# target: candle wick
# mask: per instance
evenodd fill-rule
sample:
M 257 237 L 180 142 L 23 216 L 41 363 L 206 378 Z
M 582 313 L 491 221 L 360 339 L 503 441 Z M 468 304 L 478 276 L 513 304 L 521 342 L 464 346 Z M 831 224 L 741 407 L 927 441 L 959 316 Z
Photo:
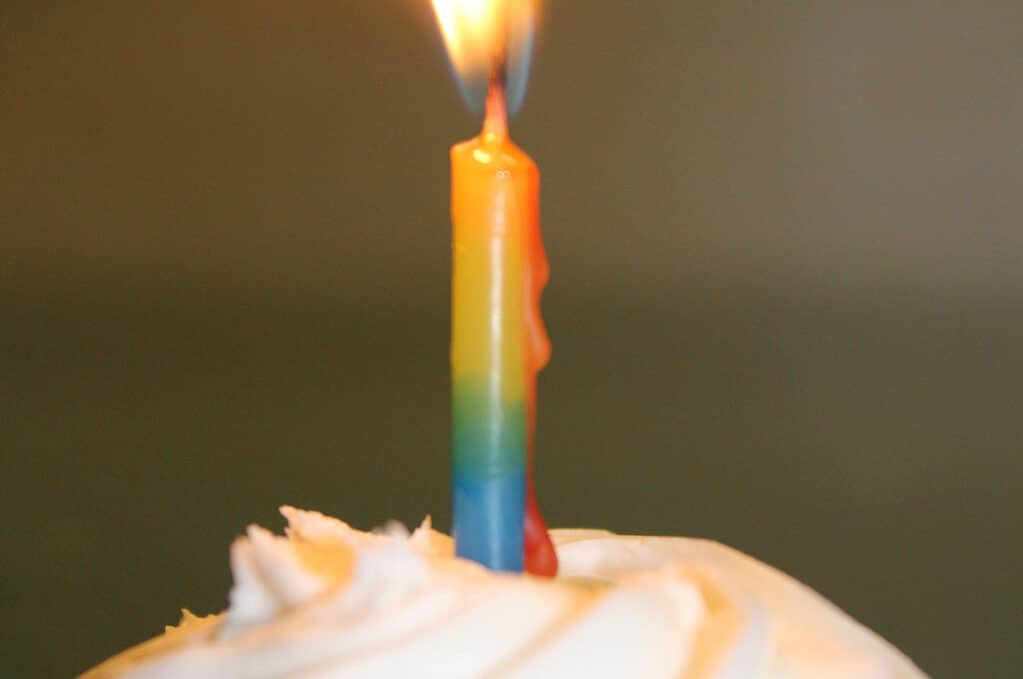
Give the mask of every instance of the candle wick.
M 507 119 L 505 95 L 503 86 L 495 81 L 491 81 L 488 91 L 486 103 L 486 110 L 483 131 L 485 136 L 490 136 L 503 139 L 507 136 Z
M 488 89 L 485 108 L 484 133 L 501 138 L 507 137 L 507 114 L 506 95 L 507 73 L 508 43 L 508 31 L 507 22 L 503 21 L 494 42 L 494 48 L 491 55 L 491 65 L 488 83 Z

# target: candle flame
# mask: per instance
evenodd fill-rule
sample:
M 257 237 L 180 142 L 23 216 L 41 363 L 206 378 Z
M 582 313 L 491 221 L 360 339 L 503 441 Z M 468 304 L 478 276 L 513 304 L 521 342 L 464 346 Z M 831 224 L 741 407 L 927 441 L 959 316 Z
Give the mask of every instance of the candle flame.
M 470 110 L 482 113 L 489 84 L 497 69 L 503 71 L 495 74 L 503 79 L 508 113 L 513 114 L 520 106 L 525 94 L 533 46 L 534 25 L 538 11 L 538 0 L 432 0 L 433 6 L 459 91 Z

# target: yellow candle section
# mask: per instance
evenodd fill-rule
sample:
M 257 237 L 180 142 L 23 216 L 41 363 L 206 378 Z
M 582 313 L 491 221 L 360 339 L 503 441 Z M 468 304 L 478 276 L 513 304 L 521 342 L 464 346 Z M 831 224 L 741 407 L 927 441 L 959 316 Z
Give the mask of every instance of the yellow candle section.
M 504 136 L 486 131 L 479 137 L 452 148 L 453 299 L 452 376 L 457 384 L 465 380 L 486 387 L 488 401 L 520 403 L 524 395 L 525 364 L 524 299 L 524 264 L 526 252 L 526 224 L 534 219 L 535 206 L 523 199 L 536 192 L 537 170 L 531 159 Z

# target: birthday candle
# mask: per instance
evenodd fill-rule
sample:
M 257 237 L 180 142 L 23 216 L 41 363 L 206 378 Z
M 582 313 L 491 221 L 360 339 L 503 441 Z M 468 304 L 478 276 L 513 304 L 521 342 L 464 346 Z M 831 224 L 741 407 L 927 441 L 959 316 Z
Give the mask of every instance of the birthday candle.
M 456 553 L 494 569 L 554 575 L 557 561 L 536 503 L 532 477 L 533 442 L 535 438 L 536 375 L 549 359 L 550 347 L 539 312 L 539 297 L 547 278 L 547 262 L 540 237 L 538 214 L 539 173 L 533 161 L 508 138 L 505 87 L 505 45 L 486 44 L 488 34 L 491 40 L 507 40 L 507 30 L 492 30 L 471 36 L 482 49 L 490 65 L 483 130 L 478 137 L 455 146 L 451 152 L 451 206 L 453 229 L 452 335 L 451 357 L 453 397 L 453 501 Z M 459 11 L 458 3 L 434 3 L 448 40 Z M 493 22 L 509 16 L 506 11 L 495 11 L 480 26 L 493 29 Z M 478 3 L 468 3 L 479 13 Z

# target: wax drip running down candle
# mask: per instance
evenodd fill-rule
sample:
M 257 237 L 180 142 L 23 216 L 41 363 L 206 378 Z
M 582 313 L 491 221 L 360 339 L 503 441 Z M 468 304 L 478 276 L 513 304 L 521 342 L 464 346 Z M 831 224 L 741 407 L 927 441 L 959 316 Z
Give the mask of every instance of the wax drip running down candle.
M 463 94 L 472 105 L 480 88 L 472 83 L 485 71 L 487 77 L 484 126 L 480 136 L 452 148 L 453 283 L 452 287 L 453 501 L 456 553 L 494 569 L 554 575 L 558 565 L 536 499 L 532 470 L 534 454 L 537 374 L 549 359 L 550 346 L 539 311 L 540 296 L 549 271 L 540 235 L 538 213 L 539 173 L 533 161 L 507 138 L 507 112 L 522 100 L 535 7 L 527 0 L 434 0 L 434 5 Z M 515 96 L 506 99 L 509 62 Z

